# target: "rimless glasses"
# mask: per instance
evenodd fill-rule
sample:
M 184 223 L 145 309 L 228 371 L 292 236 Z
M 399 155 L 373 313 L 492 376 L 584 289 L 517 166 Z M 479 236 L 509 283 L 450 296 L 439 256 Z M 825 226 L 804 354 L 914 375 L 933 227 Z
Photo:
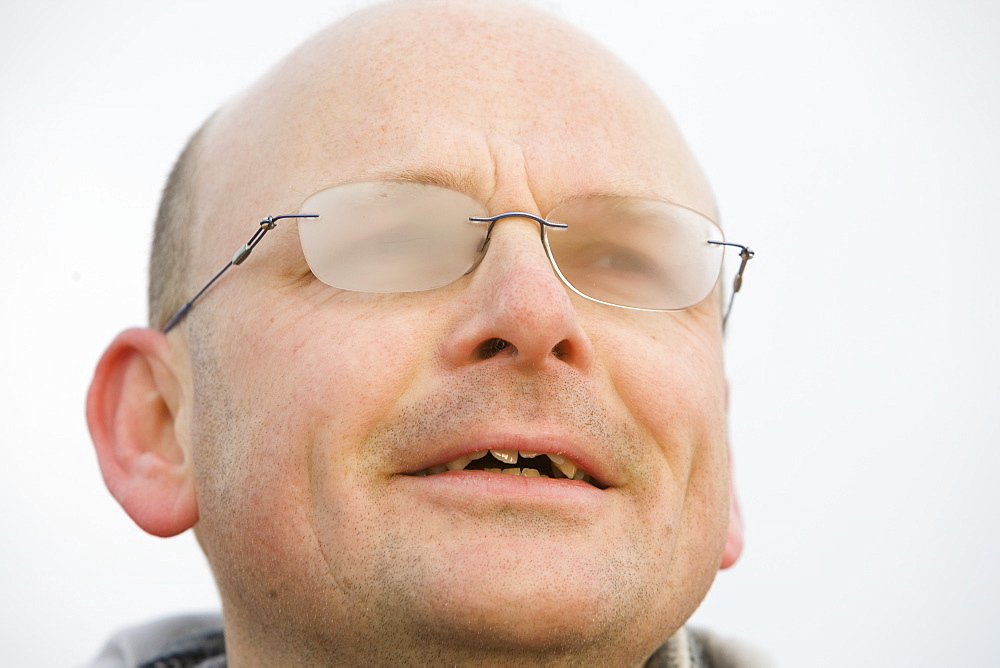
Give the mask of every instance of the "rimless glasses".
M 544 217 L 516 210 L 489 216 L 484 205 L 468 195 L 444 187 L 407 181 L 381 181 L 343 184 L 315 193 L 303 203 L 299 213 L 265 217 L 252 237 L 203 288 L 171 316 L 161 331 L 170 332 L 187 314 L 199 298 L 231 267 L 243 263 L 264 236 L 283 219 L 297 219 L 302 250 L 311 271 L 320 281 L 342 290 L 383 293 L 423 291 L 445 286 L 474 270 L 486 254 L 494 227 L 507 218 L 524 218 L 539 223 L 541 242 L 556 274 L 571 291 L 587 299 L 610 306 L 649 311 L 677 311 L 696 305 L 712 292 L 721 274 L 725 247 L 739 249 L 740 261 L 723 321 L 724 326 L 748 261 L 755 255 L 748 247 L 725 241 L 720 228 L 705 216 L 680 205 L 651 199 L 609 196 L 579 198 L 562 203 Z

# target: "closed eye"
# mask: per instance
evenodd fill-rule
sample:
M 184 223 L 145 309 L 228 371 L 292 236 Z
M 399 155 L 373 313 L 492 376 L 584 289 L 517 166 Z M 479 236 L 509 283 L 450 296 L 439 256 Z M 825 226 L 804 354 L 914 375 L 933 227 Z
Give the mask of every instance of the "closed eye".
M 600 243 L 575 248 L 570 258 L 558 257 L 557 262 L 564 274 L 578 274 L 582 273 L 587 275 L 600 274 L 609 279 L 649 281 L 657 282 L 664 278 L 660 262 L 648 254 L 633 247 L 611 243 Z

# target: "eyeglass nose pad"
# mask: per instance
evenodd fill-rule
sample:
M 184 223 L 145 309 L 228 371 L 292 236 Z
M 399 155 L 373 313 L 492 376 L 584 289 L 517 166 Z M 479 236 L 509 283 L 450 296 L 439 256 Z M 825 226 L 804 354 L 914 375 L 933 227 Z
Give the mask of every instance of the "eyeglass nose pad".
M 547 220 L 531 213 L 516 211 L 511 211 L 488 217 L 470 217 L 469 221 L 490 222 L 486 233 L 472 266 L 466 271 L 465 275 L 475 270 L 484 258 L 490 242 L 492 231 L 497 222 L 505 218 L 518 217 L 527 218 L 539 223 L 539 233 L 542 244 L 550 261 L 554 264 L 546 237 L 546 227 L 551 227 L 559 229 L 567 228 L 569 224 Z
M 480 265 L 486 254 L 490 241 L 489 230 L 483 240 L 483 241 L 478 250 L 473 262 L 464 275 L 467 275 L 471 273 Z M 492 230 L 492 223 L 489 229 Z
M 470 217 L 468 220 L 478 222 L 489 222 L 488 226 L 482 242 L 478 250 L 475 258 L 471 266 L 463 275 L 467 275 L 475 270 L 480 264 L 484 258 L 489 246 L 493 230 L 497 222 L 504 217 L 502 214 L 500 216 L 490 217 Z

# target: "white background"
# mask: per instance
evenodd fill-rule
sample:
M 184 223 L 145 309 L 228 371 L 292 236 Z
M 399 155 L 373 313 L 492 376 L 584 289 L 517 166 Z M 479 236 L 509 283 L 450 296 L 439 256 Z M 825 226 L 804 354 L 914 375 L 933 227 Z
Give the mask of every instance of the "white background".
M 666 99 L 715 185 L 730 238 L 752 244 L 758 252 L 736 305 L 728 345 L 736 471 L 747 523 L 747 551 L 734 569 L 721 574 L 695 622 L 766 647 L 783 666 L 991 665 L 1000 586 L 996 568 L 1000 500 L 993 481 L 1000 466 L 1000 364 L 997 360 L 1000 148 L 1000 5 L 992 0 L 855 1 L 809 0 L 608 3 L 564 0 L 561 10 L 633 64 Z M 186 137 L 211 111 L 348 5 L 342 2 L 49 2 L 0 4 L 0 203 L 2 210 L 0 321 L 0 555 L 0 632 L 4 665 L 66 666 L 84 662 L 114 628 L 159 615 L 217 607 L 210 575 L 190 535 L 162 541 L 136 529 L 103 488 L 82 417 L 85 388 L 102 348 L 120 328 L 143 323 L 146 255 L 159 189 Z

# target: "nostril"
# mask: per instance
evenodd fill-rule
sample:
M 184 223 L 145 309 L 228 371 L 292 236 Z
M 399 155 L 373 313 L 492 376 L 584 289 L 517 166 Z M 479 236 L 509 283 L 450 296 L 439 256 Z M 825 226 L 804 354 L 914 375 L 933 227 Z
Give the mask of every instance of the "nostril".
M 492 358 L 511 345 L 509 342 L 503 339 L 494 337 L 483 342 L 478 349 L 478 354 L 480 359 L 484 360 Z
M 504 350 L 510 348 L 512 352 L 516 351 L 516 347 L 508 341 L 501 338 L 495 337 L 486 340 L 480 344 L 477 350 L 478 357 L 482 360 L 486 360 L 494 357 Z M 558 359 L 562 359 L 569 355 L 571 346 L 568 340 L 563 340 L 551 349 L 550 353 Z

